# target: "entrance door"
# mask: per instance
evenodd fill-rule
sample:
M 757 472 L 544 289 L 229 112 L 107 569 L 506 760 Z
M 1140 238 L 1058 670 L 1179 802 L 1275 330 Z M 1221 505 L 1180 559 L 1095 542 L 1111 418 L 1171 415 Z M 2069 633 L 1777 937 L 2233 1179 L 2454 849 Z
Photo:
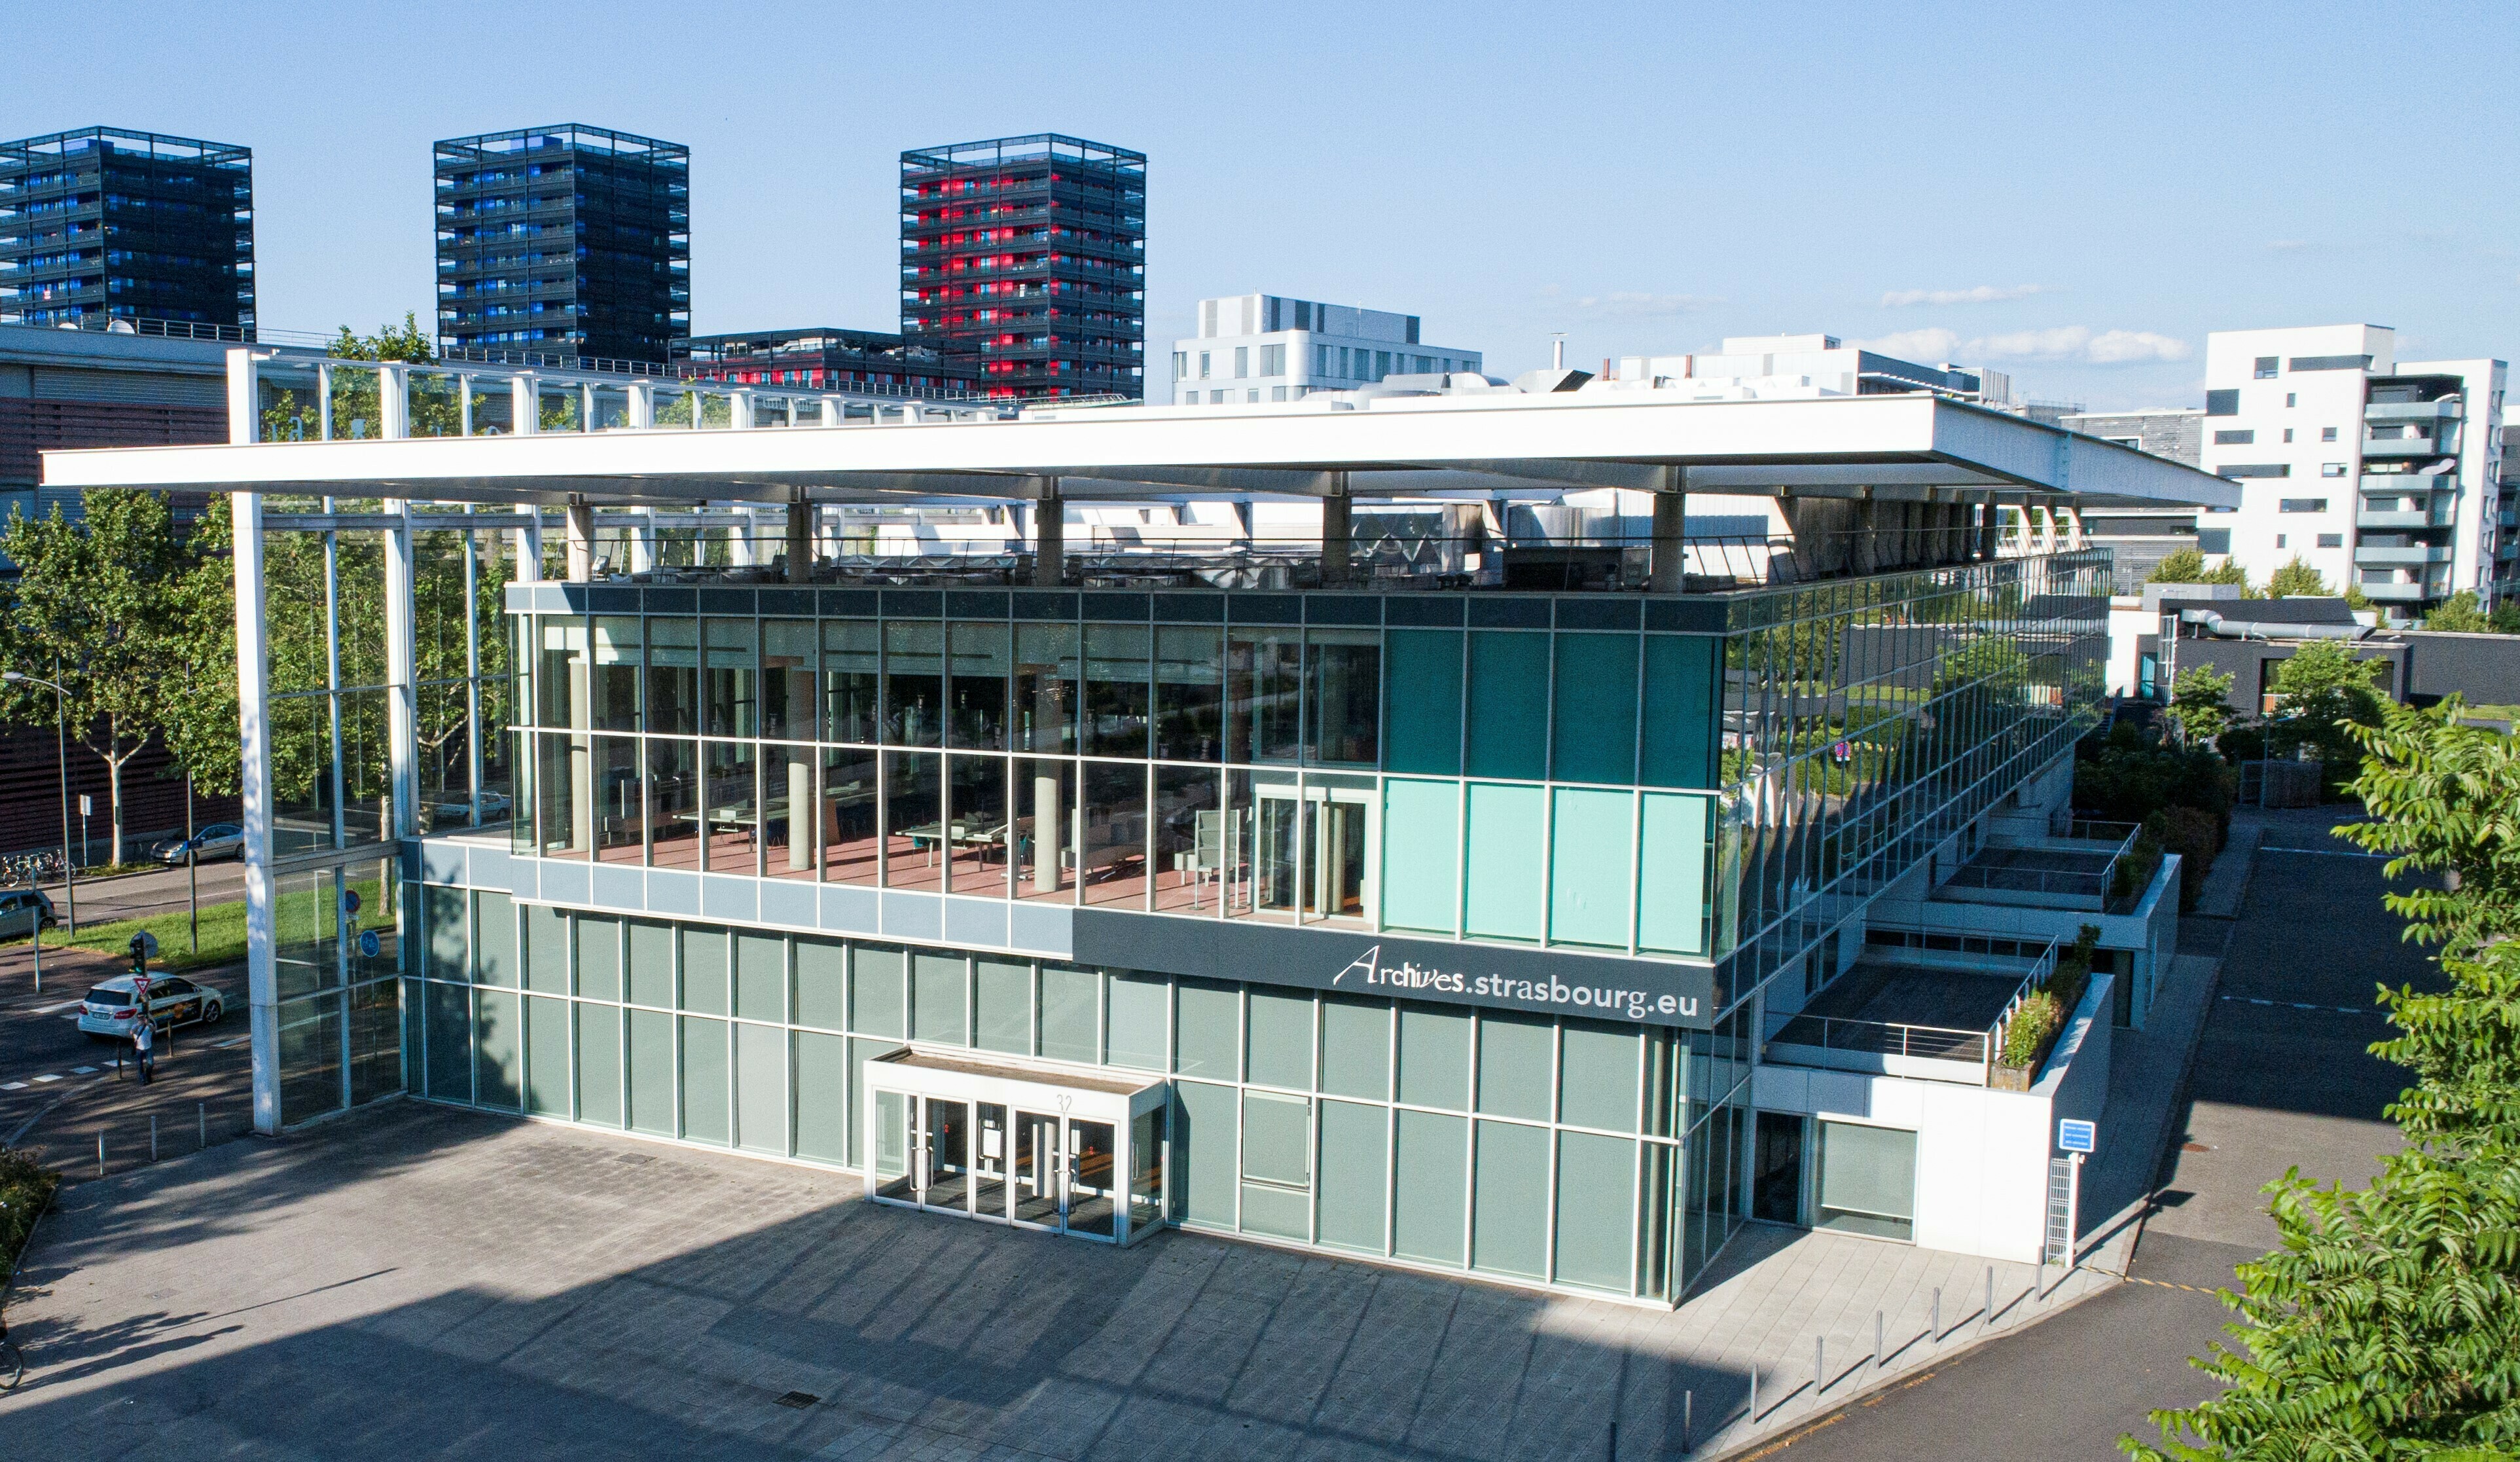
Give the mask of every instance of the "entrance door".
M 972 1161 L 972 1213 L 990 1217 L 1009 1217 L 1008 1163 L 1011 1156 L 1008 1127 L 1008 1108 L 1002 1104 L 975 1103 L 977 1148 Z
M 1014 1116 L 1012 1217 L 1014 1222 L 1056 1230 L 1060 1226 L 1061 1181 L 1065 1168 L 1061 1139 L 1061 1118 L 1018 1111 Z
M 1752 1217 L 1786 1224 L 1801 1225 L 1802 1159 L 1805 1119 L 1799 1115 L 1760 1112 L 1757 1117 Z
M 1067 1122 L 1068 1160 L 1066 1231 L 1108 1238 L 1114 1234 L 1116 1206 L 1120 1201 L 1113 1123 L 1071 1119 Z
M 919 1200 L 922 1207 L 968 1213 L 971 1187 L 969 1161 L 970 1112 L 968 1102 L 928 1097 L 920 1099 L 922 1121 L 919 1179 L 921 1184 Z

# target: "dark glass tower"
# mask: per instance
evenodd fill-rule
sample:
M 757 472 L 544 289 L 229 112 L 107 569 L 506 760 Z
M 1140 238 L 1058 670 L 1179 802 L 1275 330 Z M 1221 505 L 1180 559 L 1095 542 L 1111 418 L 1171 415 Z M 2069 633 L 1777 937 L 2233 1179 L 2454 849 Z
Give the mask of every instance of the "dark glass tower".
M 1054 133 L 907 151 L 901 155 L 902 241 L 902 334 L 906 339 L 970 342 L 978 347 L 981 389 L 985 394 L 1014 398 L 1112 395 L 1143 397 L 1146 158 L 1137 153 Z
M 250 340 L 255 325 L 250 151 L 241 147 L 102 126 L 0 144 L 0 323 L 95 326 L 113 321 L 168 321 L 232 330 Z
M 438 329 L 442 344 L 554 361 L 595 359 L 661 364 L 689 334 L 689 150 L 681 145 L 574 123 L 439 141 L 434 148 Z

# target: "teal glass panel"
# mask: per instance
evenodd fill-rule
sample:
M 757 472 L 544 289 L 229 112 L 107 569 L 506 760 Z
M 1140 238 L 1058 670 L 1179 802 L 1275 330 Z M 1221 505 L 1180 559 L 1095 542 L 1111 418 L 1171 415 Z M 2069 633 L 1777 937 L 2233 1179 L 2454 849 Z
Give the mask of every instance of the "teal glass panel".
M 526 951 L 524 977 L 525 988 L 545 994 L 567 994 L 569 987 L 567 915 L 562 910 L 545 905 L 525 905 L 522 910 Z
M 1636 1143 L 1631 1140 L 1572 1132 L 1559 1133 L 1555 1231 L 1555 1279 L 1560 1283 L 1586 1286 L 1624 1295 L 1630 1292 L 1636 1251 L 1634 1237 Z
M 960 1045 L 968 1045 L 968 971 L 967 959 L 960 955 L 943 955 L 921 952 L 913 954 L 913 1036 L 919 1040 Z
M 778 936 L 742 934 L 736 937 L 735 1013 L 743 1019 L 780 1024 L 787 1020 L 788 1002 L 786 986 L 787 941 Z
M 469 896 L 464 890 L 428 886 L 423 890 L 423 908 L 427 926 L 427 977 L 436 980 L 469 982 Z
M 514 988 L 518 982 L 518 943 L 513 900 L 507 893 L 475 892 L 474 897 L 475 926 L 473 981 L 479 984 Z
M 577 968 L 576 992 L 589 998 L 616 1002 L 622 999 L 622 926 L 620 920 L 581 914 L 575 918 L 575 941 Z
M 1466 773 L 1475 777 L 1540 779 L 1545 775 L 1548 759 L 1549 635 L 1542 633 L 1472 631 L 1470 637 Z
M 1639 637 L 1628 633 L 1559 633 L 1555 638 L 1555 664 L 1551 760 L 1552 777 L 1557 780 L 1631 785 L 1636 773 Z
M 682 1136 L 694 1141 L 726 1146 L 730 1137 L 728 1023 L 722 1020 L 686 1017 L 679 1022 L 682 1084 L 681 1097 Z
M 1327 996 L 1322 999 L 1322 1071 L 1320 1090 L 1340 1095 L 1389 1101 L 1393 1006 L 1385 1002 Z
M 1712 637 L 1649 635 L 1645 636 L 1641 782 L 1648 786 L 1710 789 L 1716 785 L 1720 699 L 1717 665 L 1720 641 Z
M 713 1016 L 725 1016 L 729 1007 L 730 957 L 729 937 L 725 931 L 684 928 L 678 931 L 681 959 L 681 997 L 680 1010 Z
M 846 1029 L 846 947 L 839 942 L 799 938 L 795 946 L 794 998 L 796 1024 L 832 1030 Z
M 1393 778 L 1384 783 L 1381 893 L 1384 923 L 1389 927 L 1447 935 L 1454 934 L 1459 910 L 1461 793 L 1459 783 L 1415 781 Z
M 846 1041 L 840 1036 L 800 1031 L 793 1036 L 795 1155 L 837 1164 L 848 1164 L 850 1072 L 846 1056 Z
M 666 1013 L 633 1008 L 625 1013 L 628 1024 L 629 1124 L 634 1131 L 669 1136 L 676 1134 L 675 1094 L 676 1046 L 673 1017 Z
M 464 986 L 430 982 L 424 985 L 425 1033 L 427 1048 L 425 1078 L 427 1095 L 435 1099 L 469 1104 L 473 1101 L 471 992 Z
M 900 1039 L 908 1034 L 908 955 L 902 949 L 860 945 L 853 950 L 850 1030 L 854 1033 Z
M 1483 1271 L 1540 1278 L 1546 1275 L 1550 1133 L 1548 1128 L 1494 1121 L 1478 1122 L 1471 1244 L 1471 1267 Z
M 1393 1203 L 1393 1253 L 1398 1256 L 1458 1267 L 1464 1263 L 1468 1164 L 1468 1119 L 1398 1109 L 1396 1117 Z
M 1543 929 L 1541 857 L 1547 845 L 1544 794 L 1542 788 L 1472 783 L 1467 788 L 1468 827 L 1463 859 L 1467 881 L 1463 920 L 1465 933 L 1472 937 L 1539 940 Z
M 524 1000 L 526 1028 L 526 1111 L 538 1115 L 566 1118 L 571 1115 L 570 1056 L 572 1037 L 568 1001 L 546 997 L 528 997 Z
M 1179 988 L 1177 1070 L 1182 1074 L 1226 1081 L 1239 1079 L 1238 1053 L 1240 1042 L 1239 1008 L 1240 992 L 1237 986 L 1183 981 Z
M 1249 993 L 1246 1079 L 1252 1082 L 1310 1091 L 1313 1084 L 1313 999 L 1309 993 L 1253 986 Z
M 1625 950 L 1628 941 L 1631 904 L 1634 793 L 1560 787 L 1552 791 L 1553 814 L 1551 833 L 1550 930 L 1552 941 Z
M 1703 954 L 1706 946 L 1706 877 L 1709 799 L 1695 796 L 1645 793 L 1641 809 L 1638 942 L 1641 948 L 1666 953 Z
M 1044 966 L 1040 973 L 1040 1055 L 1049 1059 L 1085 1064 L 1097 1064 L 1101 1058 L 1098 1028 L 1101 999 L 1101 977 L 1098 971 Z
M 582 1121 L 617 1128 L 622 1124 L 621 1060 L 622 1013 L 618 1007 L 581 1002 L 575 1008 L 577 1119 Z
M 1240 1224 L 1242 1231 L 1297 1240 L 1309 1240 L 1312 1204 L 1310 1100 L 1246 1089 L 1242 1096 Z
M 1033 1018 L 1031 1004 L 1032 969 L 1029 963 L 980 958 L 975 961 L 976 1043 L 981 1048 L 1020 1055 L 1031 1055 Z
M 1159 1072 L 1169 1068 L 1167 1012 L 1171 996 L 1170 984 L 1161 977 L 1115 971 L 1108 980 L 1108 1065 Z
M 1461 762 L 1462 665 L 1463 645 L 1461 631 L 1393 628 L 1386 632 L 1383 766 L 1388 771 L 1446 776 L 1459 774 Z
M 740 1023 L 734 1027 L 735 1052 L 736 1139 L 746 1150 L 783 1155 L 788 1153 L 788 1115 L 787 1030 L 778 1027 Z
M 1385 1107 L 1325 1100 L 1319 1104 L 1318 1243 L 1378 1255 L 1384 1252 L 1386 1205 L 1390 1178 L 1388 1125 L 1390 1113 Z
M 475 1032 L 477 1052 L 477 1105 L 512 1112 L 520 1110 L 522 1093 L 522 1034 L 518 995 L 502 991 L 482 989 L 475 991 Z
M 1429 1006 L 1400 1006 L 1399 1011 L 1399 1100 L 1412 1104 L 1466 1111 L 1469 1100 L 1471 1022 L 1468 1011 Z
M 1175 1085 L 1174 1180 L 1179 1211 L 1186 1221 L 1230 1228 L 1234 1225 L 1238 1167 L 1237 1125 L 1238 1092 L 1233 1088 L 1184 1080 Z
M 1552 1056 L 1555 1032 L 1552 1018 L 1516 1012 L 1489 1012 L 1481 1018 L 1479 1038 L 1477 1110 L 1483 1114 L 1548 1120 L 1552 1115 Z
M 1636 1028 L 1568 1021 L 1562 1033 L 1559 1120 L 1568 1124 L 1630 1132 L 1637 1130 L 1642 1035 Z
M 628 1000 L 633 1003 L 670 1009 L 675 1002 L 673 928 L 669 925 L 631 920 L 628 931 Z

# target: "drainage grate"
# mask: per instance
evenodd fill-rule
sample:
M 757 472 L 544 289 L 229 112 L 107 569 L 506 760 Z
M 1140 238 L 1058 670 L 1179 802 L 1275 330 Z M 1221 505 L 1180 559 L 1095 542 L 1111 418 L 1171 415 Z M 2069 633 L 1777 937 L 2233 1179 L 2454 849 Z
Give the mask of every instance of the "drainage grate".
M 819 1403 L 820 1397 L 815 1394 L 798 1391 L 791 1391 L 778 1397 L 775 1404 L 793 1409 L 807 1409 Z

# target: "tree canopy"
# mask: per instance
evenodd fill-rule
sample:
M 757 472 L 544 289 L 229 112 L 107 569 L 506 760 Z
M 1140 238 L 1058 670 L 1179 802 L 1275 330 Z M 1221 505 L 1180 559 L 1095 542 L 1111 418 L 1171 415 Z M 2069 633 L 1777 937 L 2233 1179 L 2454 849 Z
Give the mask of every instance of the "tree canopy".
M 2318 571 L 2297 554 L 2271 576 L 2267 585 L 2267 593 L 2273 598 L 2298 597 L 2332 597 L 2333 593 Z
M 2277 699 L 2277 717 L 2270 729 L 2270 747 L 2284 754 L 2306 746 L 2321 760 L 2334 765 L 2350 765 L 2360 754 L 2346 727 L 2379 725 L 2383 700 L 2373 688 L 2374 673 L 2381 668 L 2380 661 L 2357 659 L 2346 641 L 2311 639 L 2278 664 L 2272 686 Z
M 2174 681 L 2168 715 L 2179 725 L 2183 735 L 2192 743 L 2210 742 L 2229 726 L 2232 719 L 2226 700 L 2236 680 L 2232 674 L 2216 670 L 2211 665 L 2195 665 L 2181 671 Z

